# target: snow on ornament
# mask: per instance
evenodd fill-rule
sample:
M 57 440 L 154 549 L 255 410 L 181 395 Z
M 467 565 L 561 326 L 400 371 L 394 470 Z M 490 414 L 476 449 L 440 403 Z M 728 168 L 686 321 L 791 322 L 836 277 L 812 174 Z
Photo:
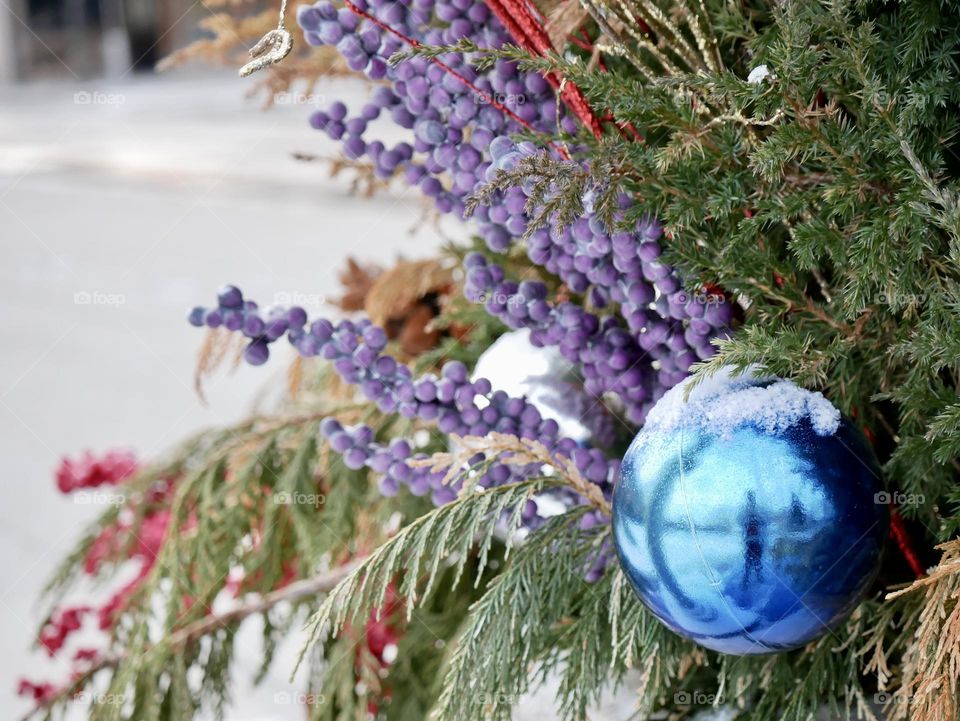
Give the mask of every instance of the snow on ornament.
M 839 624 L 858 603 L 876 574 L 889 520 L 887 505 L 875 501 L 879 489 L 879 466 L 861 433 L 822 395 L 775 377 L 738 376 L 722 371 L 695 386 L 690 379 L 668 392 L 655 406 L 625 456 L 613 498 L 613 534 L 621 566 L 642 602 L 670 629 L 707 648 L 736 655 L 772 653 L 792 649 L 812 641 Z

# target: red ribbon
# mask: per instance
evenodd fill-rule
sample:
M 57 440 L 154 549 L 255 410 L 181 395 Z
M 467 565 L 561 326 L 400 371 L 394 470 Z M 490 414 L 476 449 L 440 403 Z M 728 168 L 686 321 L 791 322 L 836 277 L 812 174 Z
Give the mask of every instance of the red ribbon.
M 554 51 L 551 41 L 539 18 L 535 16 L 526 0 L 485 0 L 488 7 L 506 28 L 520 47 L 543 58 Z M 561 80 L 556 73 L 548 73 L 544 77 L 555 89 L 559 89 L 561 98 L 583 125 L 590 129 L 597 139 L 603 134 L 600 120 L 593 111 L 579 87 L 573 82 Z
M 925 569 L 913 549 L 902 517 L 896 507 L 895 503 L 891 498 L 890 507 L 890 519 L 891 523 L 890 534 L 895 541 L 901 553 L 918 579 L 924 577 L 926 573 Z

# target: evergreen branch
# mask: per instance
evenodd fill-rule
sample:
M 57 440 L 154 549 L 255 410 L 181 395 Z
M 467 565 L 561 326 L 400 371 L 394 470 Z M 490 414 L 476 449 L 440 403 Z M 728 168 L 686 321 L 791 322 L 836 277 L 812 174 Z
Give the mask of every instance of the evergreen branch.
M 481 564 L 475 571 L 478 583 L 484 569 L 483 559 L 496 534 L 504 534 L 509 549 L 513 533 L 519 524 L 519 511 L 523 504 L 538 492 L 555 483 L 546 479 L 531 479 L 463 496 L 416 519 L 373 552 L 346 578 L 337 585 L 313 615 L 307 627 L 309 638 L 302 649 L 293 673 L 298 669 L 308 649 L 316 643 L 326 629 L 333 637 L 347 624 L 382 607 L 388 586 L 398 575 L 404 574 L 397 594 L 406 601 L 406 615 L 409 620 L 418 601 L 418 588 L 422 583 L 426 588 L 419 600 L 426 597 L 439 572 L 439 563 L 446 559 L 455 569 L 454 588 L 467 562 L 471 547 L 478 546 L 481 550 Z M 434 559 L 424 578 L 420 578 L 420 565 L 426 559 Z M 505 529 L 502 515 L 509 512 Z
M 850 719 L 863 717 L 877 721 L 871 710 L 863 689 L 857 646 L 866 623 L 871 620 L 867 610 L 860 607 L 842 628 L 828 633 L 801 651 L 779 654 L 765 658 L 740 658 L 724 657 L 718 680 L 721 688 L 728 688 L 747 706 L 742 718 L 752 721 L 766 721 L 773 718 L 783 721 L 809 721 L 825 711 L 833 717 Z
M 307 579 L 300 580 L 250 601 L 240 604 L 226 611 L 206 616 L 181 627 L 153 646 L 139 652 L 144 658 L 156 654 L 175 656 L 182 653 L 185 647 L 208 635 L 250 616 L 264 614 L 279 603 L 295 603 L 330 591 L 361 564 L 362 559 L 354 559 L 348 563 Z M 80 676 L 43 704 L 33 709 L 22 720 L 32 719 L 39 712 L 52 708 L 71 697 L 88 684 L 96 674 L 103 670 L 116 667 L 130 658 L 126 652 L 103 654 Z
M 904 654 L 903 680 L 901 690 L 893 699 L 898 712 L 914 721 L 942 721 L 956 718 L 960 712 L 960 676 L 957 671 L 960 667 L 960 539 L 937 546 L 942 552 L 941 562 L 927 576 L 914 582 L 910 587 L 888 594 L 886 599 L 891 600 L 919 590 L 924 590 L 923 606 L 916 631 L 909 647 Z
M 960 402 L 946 407 L 931 420 L 924 438 L 932 447 L 934 459 L 943 464 L 954 462 L 960 455 Z
M 917 210 L 925 217 L 935 223 L 949 235 L 952 241 L 956 258 L 960 260 L 960 198 L 955 191 L 941 187 L 934 179 L 906 140 L 902 140 L 900 146 L 902 153 L 908 161 L 924 191 L 928 205 L 920 203 L 914 203 Z
M 611 512 L 610 504 L 597 485 L 586 480 L 572 461 L 561 455 L 551 453 L 547 447 L 538 441 L 498 432 L 492 432 L 486 436 L 471 436 L 461 437 L 454 434 L 449 435 L 451 445 L 457 451 L 436 453 L 429 458 L 410 462 L 412 466 L 428 467 L 434 470 L 449 469 L 443 483 L 450 483 L 468 469 L 467 460 L 480 453 L 487 454 L 488 460 L 497 457 L 507 465 L 526 466 L 532 464 L 552 467 L 560 473 L 556 483 L 567 485 L 598 510 L 609 516 Z M 460 494 L 470 493 L 471 488 L 468 478 Z
M 482 598 L 473 606 L 458 643 L 449 660 L 442 690 L 435 713 L 439 719 L 465 721 L 508 721 L 512 707 L 520 697 L 551 670 L 561 665 L 563 647 L 573 642 L 569 637 L 564 645 L 559 642 L 563 621 L 574 614 L 580 599 L 594 591 L 594 587 L 583 582 L 582 573 L 590 557 L 590 545 L 577 530 L 578 513 L 553 518 L 518 547 L 506 568 L 498 575 Z M 577 640 L 603 646 L 602 639 L 577 636 Z M 516 669 L 531 669 L 531 673 L 517 673 Z
M 676 678 L 693 647 L 657 622 L 634 596 L 620 571 L 614 568 L 593 584 L 584 580 L 584 572 L 610 540 L 608 527 L 597 533 L 579 530 L 579 511 L 554 518 L 525 540 L 471 611 L 449 663 L 435 713 L 438 719 L 465 721 L 506 721 L 518 699 L 552 673 L 561 676 L 556 705 L 561 717 L 569 721 L 586 718 L 587 710 L 605 690 L 616 687 L 636 662 L 642 670 L 638 700 L 641 713 L 652 709 L 664 686 Z M 515 673 L 520 669 L 530 669 L 529 673 Z
M 824 347 L 812 333 L 783 328 L 764 328 L 757 325 L 741 329 L 736 339 L 720 339 L 714 342 L 719 351 L 708 360 L 695 364 L 692 369 L 695 375 L 694 384 L 725 367 L 732 368 L 734 375 L 739 375 L 754 367 L 772 374 L 792 378 L 805 386 L 822 387 L 841 351 L 840 347 L 832 346 Z

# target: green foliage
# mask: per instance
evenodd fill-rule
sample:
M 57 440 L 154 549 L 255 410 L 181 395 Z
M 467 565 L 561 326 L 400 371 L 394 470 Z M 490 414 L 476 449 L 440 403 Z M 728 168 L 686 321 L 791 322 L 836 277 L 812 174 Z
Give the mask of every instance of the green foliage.
M 553 673 L 561 676 L 557 704 L 564 719 L 583 718 L 591 701 L 595 703 L 608 683 L 620 681 L 627 667 L 617 655 L 627 650 L 642 658 L 656 657 L 659 644 L 670 646 L 669 633 L 645 613 L 622 618 L 619 594 L 630 595 L 618 573 L 609 573 L 597 584 L 586 583 L 583 576 L 597 550 L 597 543 L 609 542 L 607 535 L 593 537 L 578 530 L 579 513 L 573 512 L 555 519 L 523 543 L 472 610 L 450 661 L 437 711 L 441 718 L 486 719 L 509 719 L 518 698 Z M 619 645 L 615 636 L 617 623 L 628 640 Z M 537 669 L 535 674 L 518 674 L 517 668 Z M 634 600 L 627 599 L 626 608 L 637 609 Z
M 479 546 L 480 558 L 474 583 L 478 585 L 497 532 L 510 535 L 518 528 L 523 504 L 546 485 L 541 479 L 533 479 L 461 497 L 418 518 L 381 546 L 329 594 L 314 615 L 310 624 L 311 644 L 324 632 L 337 633 L 347 624 L 373 612 L 384 604 L 388 587 L 402 571 L 402 577 L 398 583 L 398 592 L 406 601 L 405 607 L 408 620 L 412 615 L 419 594 L 428 597 L 440 572 L 442 562 L 449 558 L 456 571 L 452 582 L 455 587 L 470 557 L 469 552 L 475 544 Z M 504 529 L 500 527 L 504 513 L 510 513 Z

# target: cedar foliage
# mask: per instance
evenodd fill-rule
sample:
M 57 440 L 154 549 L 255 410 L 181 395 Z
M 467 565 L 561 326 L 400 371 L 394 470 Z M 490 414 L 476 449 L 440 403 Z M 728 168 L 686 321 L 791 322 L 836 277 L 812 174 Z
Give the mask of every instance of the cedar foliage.
M 520 696 L 547 678 L 559 678 L 558 710 L 564 720 L 582 719 L 607 684 L 630 683 L 637 691 L 639 714 L 690 715 L 689 692 L 706 693 L 737 710 L 740 719 L 806 721 L 826 707 L 839 717 L 952 721 L 957 718 L 958 577 L 960 414 L 960 222 L 958 126 L 960 8 L 945 0 L 784 0 L 584 0 L 607 70 L 574 53 L 536 59 L 513 47 L 492 54 L 466 44 L 417 52 L 470 51 L 478 64 L 504 57 L 560 74 L 580 86 L 593 106 L 640 130 L 641 142 L 619 136 L 557 138 L 577 149 L 575 162 L 540 156 L 501 174 L 476 200 L 490 199 L 492 191 L 530 179 L 547 209 L 529 225 L 576 218 L 588 190 L 599 213 L 612 223 L 619 193 L 638 198 L 627 224 L 649 212 L 664 221 L 666 256 L 692 288 L 718 284 L 743 308 L 742 325 L 697 372 L 755 364 L 822 392 L 873 434 L 889 490 L 914 497 L 900 509 L 923 556 L 932 566 L 934 545 L 943 543 L 940 564 L 912 587 L 892 548 L 876 588 L 844 624 L 802 650 L 766 657 L 732 658 L 704 651 L 670 633 L 641 607 L 615 565 L 594 585 L 582 580 L 582 569 L 609 538 L 609 528 L 581 530 L 577 508 L 553 519 L 511 550 L 497 519 L 516 519 L 523 501 L 544 484 L 573 483 L 563 459 L 553 459 L 554 475 L 484 493 L 467 487 L 456 502 L 434 510 L 410 497 L 380 499 L 368 474 L 346 470 L 315 437 L 321 416 L 374 420 L 384 438 L 410 431 L 409 422 L 385 417 L 347 395 L 313 364 L 314 386 L 271 418 L 258 417 L 229 431 L 205 434 L 174 454 L 171 463 L 186 474 L 171 504 L 178 528 L 190 529 L 168 541 L 142 595 L 127 607 L 113 642 L 111 660 L 98 669 L 110 690 L 136 700 L 134 709 L 92 706 L 91 719 L 185 719 L 202 707 L 220 712 L 228 695 L 232 624 L 170 645 L 169 638 L 202 616 L 230 568 L 240 565 L 252 580 L 251 592 L 269 595 L 290 563 L 302 578 L 320 578 L 314 595 L 263 611 L 266 668 L 276 643 L 311 611 L 312 644 L 303 650 L 313 690 L 325 699 L 307 710 L 312 719 L 358 719 L 376 688 L 358 691 L 354 646 L 362 621 L 383 604 L 391 583 L 407 609 L 399 663 L 390 669 L 378 712 L 388 719 L 505 720 Z M 437 323 L 472 327 L 473 335 L 421 356 L 424 367 L 446 354 L 471 361 L 501 328 L 478 309 L 454 304 Z M 320 509 L 270 504 L 273 492 L 315 492 L 319 483 L 329 502 Z M 65 564 L 55 591 L 71 581 L 91 539 Z M 336 587 L 324 576 L 348 561 L 355 564 Z M 400 512 L 403 529 L 386 533 L 384 522 Z M 446 439 L 433 436 L 426 449 L 447 453 Z M 628 18 L 642 18 L 651 32 L 632 30 Z M 746 79 L 761 64 L 769 73 L 757 83 Z

